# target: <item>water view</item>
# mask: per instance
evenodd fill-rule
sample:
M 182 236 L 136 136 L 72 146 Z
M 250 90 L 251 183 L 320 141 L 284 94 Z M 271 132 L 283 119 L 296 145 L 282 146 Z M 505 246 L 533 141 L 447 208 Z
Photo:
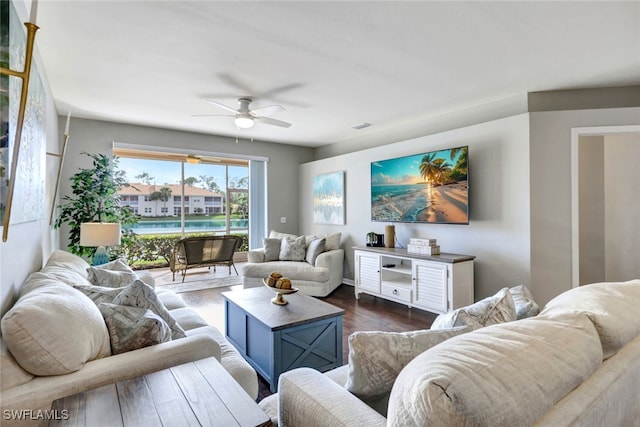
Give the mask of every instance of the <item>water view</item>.
M 146 221 L 142 220 L 130 227 L 136 234 L 160 234 L 181 233 L 181 225 L 180 220 L 162 220 Z M 222 232 L 226 231 L 226 223 L 225 219 L 204 219 L 202 220 L 185 220 L 185 232 L 189 233 L 198 232 Z M 236 230 L 244 230 L 248 229 L 248 219 L 230 219 L 230 225 L 231 231 Z

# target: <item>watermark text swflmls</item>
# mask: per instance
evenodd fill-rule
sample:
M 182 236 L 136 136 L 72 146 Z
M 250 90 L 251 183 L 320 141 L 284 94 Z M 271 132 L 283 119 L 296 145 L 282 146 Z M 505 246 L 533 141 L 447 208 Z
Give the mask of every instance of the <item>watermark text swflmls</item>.
M 69 412 L 67 409 L 57 410 L 35 410 L 25 409 L 13 410 L 5 409 L 3 412 L 3 420 L 65 420 L 69 419 Z

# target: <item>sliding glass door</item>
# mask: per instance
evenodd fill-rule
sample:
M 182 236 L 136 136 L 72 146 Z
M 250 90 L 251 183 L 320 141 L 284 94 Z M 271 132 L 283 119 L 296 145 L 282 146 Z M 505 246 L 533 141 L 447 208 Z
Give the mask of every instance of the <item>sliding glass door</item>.
M 215 161 L 195 161 L 186 157 L 182 162 L 171 155 L 168 160 L 133 157 L 118 157 L 119 168 L 125 172 L 129 186 L 120 190 L 121 202 L 129 206 L 139 217 L 139 221 L 131 228 L 137 235 L 178 233 L 182 236 L 197 233 L 232 234 L 249 234 L 249 162 L 245 160 L 223 159 Z

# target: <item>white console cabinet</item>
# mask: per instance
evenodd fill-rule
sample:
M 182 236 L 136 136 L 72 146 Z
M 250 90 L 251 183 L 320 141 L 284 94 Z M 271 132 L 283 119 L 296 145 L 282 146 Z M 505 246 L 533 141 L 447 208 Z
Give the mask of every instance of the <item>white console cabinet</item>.
M 411 254 L 405 249 L 395 248 L 355 247 L 355 295 L 357 300 L 362 292 L 435 313 L 443 313 L 474 303 L 474 285 L 473 264 L 475 256 L 444 253 L 433 256 Z

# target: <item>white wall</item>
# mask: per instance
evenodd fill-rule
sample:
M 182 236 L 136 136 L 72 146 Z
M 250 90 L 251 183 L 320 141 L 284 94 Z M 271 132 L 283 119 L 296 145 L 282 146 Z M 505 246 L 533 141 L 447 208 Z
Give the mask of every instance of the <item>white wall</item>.
M 61 195 L 71 194 L 69 178 L 81 168 L 91 167 L 90 158 L 81 152 L 110 154 L 113 142 L 136 144 L 163 147 L 180 148 L 210 152 L 261 157 L 267 157 L 268 227 L 282 230 L 289 233 L 297 233 L 299 226 L 297 205 L 298 183 L 298 164 L 312 160 L 314 151 L 309 148 L 240 139 L 238 144 L 231 138 L 202 134 L 92 120 L 72 118 L 70 126 L 70 138 L 62 176 Z M 60 246 L 66 249 L 68 230 L 62 227 Z M 280 217 L 287 217 L 287 224 L 280 224 Z
M 354 263 L 352 246 L 365 245 L 365 233 L 372 231 L 383 234 L 385 223 L 370 222 L 370 162 L 379 160 L 464 145 L 469 145 L 470 225 L 396 224 L 396 236 L 404 247 L 410 237 L 416 236 L 437 238 L 443 252 L 475 255 L 475 298 L 479 299 L 494 293 L 504 286 L 529 283 L 530 238 L 529 233 L 529 122 L 527 113 L 511 117 L 373 148 L 307 163 L 300 166 L 300 234 L 321 234 L 338 231 L 342 233 L 342 245 L 346 250 L 345 277 L 353 279 Z M 313 224 L 311 191 L 314 174 L 345 170 L 346 214 L 346 225 L 341 226 Z
M 605 135 L 604 143 L 605 195 L 604 199 L 605 213 L 605 268 L 607 281 L 622 281 L 640 278 L 640 220 L 640 134 Z
M 57 169 L 52 157 L 47 156 L 46 187 L 46 199 L 45 203 L 46 211 L 42 213 L 42 220 L 9 225 L 7 242 L 0 242 L 0 317 L 14 304 L 19 288 L 29 274 L 40 269 L 52 251 L 57 248 L 57 232 L 49 228 L 49 213 Z M 57 114 L 46 79 L 46 75 L 42 75 L 42 80 L 48 95 L 45 108 L 46 122 L 46 152 L 59 153 L 59 126 Z M 16 8 L 21 20 L 28 21 L 25 3 L 16 2 Z M 43 68 L 36 51 L 34 58 L 42 74 Z M 38 38 L 36 36 L 36 47 Z M 0 224 L 0 229 L 4 228 Z
M 530 113 L 530 160 L 531 204 L 530 208 L 531 228 L 531 284 L 533 295 L 539 303 L 544 304 L 558 294 L 572 288 L 571 215 L 571 136 L 572 128 L 584 127 L 636 125 L 640 124 L 640 108 L 612 108 L 601 109 L 540 112 Z M 640 203 L 640 197 L 629 198 L 630 205 Z

